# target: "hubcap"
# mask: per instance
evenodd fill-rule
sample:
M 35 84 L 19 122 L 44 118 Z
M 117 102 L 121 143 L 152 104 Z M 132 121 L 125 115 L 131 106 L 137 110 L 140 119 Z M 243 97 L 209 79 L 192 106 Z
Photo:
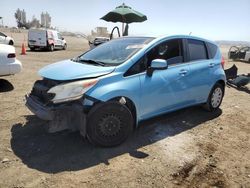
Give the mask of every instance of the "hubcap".
M 109 115 L 108 115 L 102 118 L 100 122 L 99 123 L 99 130 L 102 135 L 106 137 L 110 137 L 115 136 L 120 132 L 121 128 L 121 121 L 116 115 L 112 114 L 111 114 Z
M 217 108 L 220 104 L 222 99 L 222 93 L 223 95 L 222 89 L 218 87 L 219 88 L 216 88 L 212 94 L 211 100 L 211 104 L 213 108 Z

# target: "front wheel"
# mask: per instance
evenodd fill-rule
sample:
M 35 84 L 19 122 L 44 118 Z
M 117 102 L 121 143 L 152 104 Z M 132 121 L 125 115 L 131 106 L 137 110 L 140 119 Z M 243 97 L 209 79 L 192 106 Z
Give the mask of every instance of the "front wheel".
M 212 112 L 212 111 L 216 111 L 220 106 L 224 95 L 224 88 L 221 84 L 217 83 L 218 84 L 215 84 L 211 91 L 209 96 L 207 102 L 204 107 L 205 107 L 205 109 Z
M 120 144 L 125 141 L 132 129 L 133 125 L 133 117 L 130 111 L 126 106 L 114 101 L 98 104 L 92 108 L 88 115 L 87 122 L 87 136 L 90 141 L 91 142 L 96 145 L 108 147 L 115 146 Z
M 14 43 L 11 39 L 9 42 L 9 45 L 14 45 Z

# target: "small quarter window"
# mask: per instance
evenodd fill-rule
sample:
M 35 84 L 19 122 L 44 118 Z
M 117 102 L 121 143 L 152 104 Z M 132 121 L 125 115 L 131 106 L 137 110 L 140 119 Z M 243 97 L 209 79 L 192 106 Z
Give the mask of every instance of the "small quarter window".
M 140 60 L 129 69 L 124 75 L 125 77 L 128 76 L 133 75 L 146 71 L 147 67 L 147 63 L 146 59 L 147 60 L 145 56 L 143 56 Z
M 215 56 L 217 52 L 218 48 L 217 46 L 211 43 L 207 42 L 207 46 L 209 54 L 209 59 L 213 59 Z

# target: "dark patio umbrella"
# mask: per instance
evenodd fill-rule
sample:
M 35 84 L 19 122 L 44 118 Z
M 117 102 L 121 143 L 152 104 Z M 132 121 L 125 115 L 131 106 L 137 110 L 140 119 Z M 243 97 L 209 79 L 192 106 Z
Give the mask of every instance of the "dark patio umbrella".
M 147 20 L 147 17 L 143 14 L 139 12 L 134 10 L 130 7 L 126 5 L 123 2 L 123 4 L 117 7 L 112 11 L 111 11 L 101 18 L 102 19 L 109 22 L 116 22 L 129 23 L 138 22 L 142 22 Z
M 109 22 L 120 22 L 130 24 L 128 23 L 138 22 L 142 22 L 147 20 L 147 17 L 143 14 L 139 12 L 132 9 L 132 8 L 128 6 L 123 3 L 123 4 L 117 7 L 112 11 L 111 11 L 101 18 L 99 18 Z

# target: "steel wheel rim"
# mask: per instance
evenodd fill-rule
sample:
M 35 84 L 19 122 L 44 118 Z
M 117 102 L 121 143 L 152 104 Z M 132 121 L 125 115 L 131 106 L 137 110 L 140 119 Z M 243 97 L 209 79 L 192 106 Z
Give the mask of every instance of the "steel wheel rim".
M 222 99 L 222 93 L 223 95 L 222 89 L 218 87 L 218 88 L 215 89 L 212 94 L 211 100 L 211 104 L 213 108 L 217 108 L 220 104 Z
M 98 125 L 99 129 L 99 132 L 102 136 L 107 137 L 115 137 L 120 133 L 122 126 L 120 118 L 113 114 L 110 114 L 104 117 L 100 120 Z

